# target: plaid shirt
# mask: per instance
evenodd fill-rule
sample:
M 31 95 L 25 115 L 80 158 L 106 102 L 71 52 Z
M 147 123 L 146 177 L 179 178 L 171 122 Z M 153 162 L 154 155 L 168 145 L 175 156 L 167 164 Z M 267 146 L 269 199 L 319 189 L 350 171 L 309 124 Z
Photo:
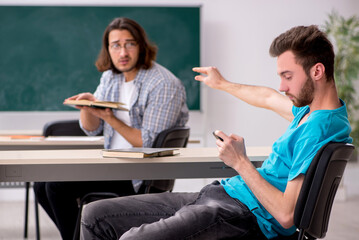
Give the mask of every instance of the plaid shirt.
M 148 70 L 140 69 L 138 72 L 134 81 L 136 89 L 131 103 L 129 107 L 129 111 L 132 127 L 140 129 L 142 135 L 143 147 L 152 147 L 152 144 L 157 134 L 166 129 L 178 126 L 185 126 L 188 120 L 188 109 L 186 103 L 186 93 L 184 87 L 179 79 L 174 76 L 171 72 L 162 66 L 154 62 L 152 67 Z M 98 88 L 93 95 L 99 100 L 108 101 L 119 101 L 119 91 L 125 80 L 123 74 L 115 74 L 110 70 L 103 72 Z M 102 120 L 99 129 L 92 131 L 87 131 L 83 129 L 88 135 L 96 135 L 104 130 L 105 148 L 109 148 L 114 133 L 114 129 L 110 125 Z

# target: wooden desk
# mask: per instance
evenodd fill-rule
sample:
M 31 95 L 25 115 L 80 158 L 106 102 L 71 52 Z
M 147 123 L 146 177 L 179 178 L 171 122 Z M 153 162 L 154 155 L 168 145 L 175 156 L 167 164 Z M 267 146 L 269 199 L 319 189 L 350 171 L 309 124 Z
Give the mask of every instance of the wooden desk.
M 218 157 L 218 153 L 216 148 L 182 148 L 177 156 L 154 158 L 141 159 L 117 158 L 103 158 L 101 155 L 101 150 L 53 150 L 31 151 L 0 151 L 0 182 L 31 181 L 75 181 L 108 180 L 149 179 L 198 178 L 216 178 L 229 177 L 237 174 L 235 171 L 224 164 Z M 248 147 L 247 153 L 254 165 L 258 167 L 269 154 L 271 150 L 269 147 Z
M 26 139 L 19 139 L 7 140 L 0 137 L 0 151 L 28 150 L 48 150 L 71 149 L 103 149 L 104 141 L 103 137 L 89 137 L 83 136 L 79 137 L 52 137 L 44 138 L 38 137 L 40 138 Z
M 0 155 L 7 153 L 14 153 L 18 156 L 24 156 L 31 155 L 33 152 L 28 150 L 56 150 L 60 149 L 64 152 L 71 151 L 68 149 L 103 149 L 104 141 L 103 137 L 86 137 L 82 136 L 68 137 L 53 137 L 43 138 L 41 136 L 29 139 L 13 139 L 9 137 L 0 136 Z M 25 215 L 24 234 L 24 238 L 27 238 L 28 220 L 29 194 L 30 181 L 37 179 L 41 180 L 43 176 L 42 173 L 45 173 L 49 175 L 53 174 L 52 169 L 48 169 L 43 166 L 37 169 L 37 165 L 30 167 L 29 170 L 27 166 L 32 164 L 33 160 L 29 160 L 24 166 L 21 164 L 14 166 L 11 163 L 8 167 L 7 165 L 1 166 L 0 175 L 9 180 L 3 180 L 8 182 L 23 181 L 25 182 Z M 37 204 L 35 204 L 36 235 L 39 240 L 39 224 Z M 10 180 L 11 178 L 7 178 L 7 174 L 19 172 L 23 178 L 14 177 L 14 181 Z M 54 174 L 62 170 L 54 169 Z M 40 151 L 35 151 L 41 155 L 44 155 Z M 33 176 L 37 176 L 38 174 L 40 178 L 33 178 Z M 11 160 L 13 164 L 17 160 Z M 24 176 L 32 176 L 29 178 Z M 0 184 L 4 181 L 0 180 Z

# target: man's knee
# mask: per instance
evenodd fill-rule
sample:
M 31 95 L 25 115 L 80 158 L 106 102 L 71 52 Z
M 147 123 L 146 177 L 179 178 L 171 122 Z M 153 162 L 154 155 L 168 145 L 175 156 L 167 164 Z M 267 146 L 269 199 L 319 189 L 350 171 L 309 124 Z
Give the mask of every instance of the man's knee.
M 125 231 L 122 228 L 122 224 L 118 222 L 117 216 L 111 203 L 108 199 L 106 200 L 101 200 L 90 203 L 84 206 L 82 213 L 81 220 L 81 239 L 118 239 L 121 234 Z
M 83 206 L 82 214 L 82 218 L 81 219 L 86 223 L 94 223 L 94 222 L 103 220 L 104 218 L 108 218 L 112 216 L 114 212 L 115 207 L 113 207 L 112 203 L 113 202 L 108 199 L 104 199 L 106 200 L 100 200 L 89 203 Z M 110 199 L 113 200 L 115 199 Z
M 96 218 L 100 218 L 103 213 L 103 206 L 98 203 L 102 201 L 96 201 L 87 204 L 83 206 L 82 214 L 81 218 L 81 222 L 87 223 L 91 223 L 95 222 Z

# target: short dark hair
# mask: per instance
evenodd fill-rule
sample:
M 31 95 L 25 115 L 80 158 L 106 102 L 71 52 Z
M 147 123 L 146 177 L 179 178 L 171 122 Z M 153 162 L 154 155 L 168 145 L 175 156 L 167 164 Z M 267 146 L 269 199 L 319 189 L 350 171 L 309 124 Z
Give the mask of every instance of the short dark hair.
M 329 40 L 324 32 L 320 31 L 316 25 L 312 25 L 310 26 L 301 26 L 295 27 L 283 33 L 274 39 L 270 47 L 269 52 L 272 57 L 277 57 L 283 53 L 287 51 L 292 51 L 295 56 L 297 63 L 301 65 L 308 76 L 309 76 L 310 72 L 310 68 L 317 63 L 322 63 L 325 68 L 325 73 L 328 81 L 333 80 L 334 82 L 334 60 L 335 56 L 332 43 Z
M 141 68 L 148 69 L 152 67 L 152 63 L 156 58 L 157 51 L 157 47 L 149 41 L 146 34 L 144 30 L 138 23 L 133 20 L 127 18 L 121 17 L 123 18 L 115 18 L 107 27 L 104 32 L 102 42 L 102 47 L 99 54 L 95 64 L 100 73 L 110 69 L 116 73 L 122 73 L 115 66 L 112 62 L 109 52 L 108 48 L 109 44 L 108 38 L 111 31 L 116 29 L 121 30 L 128 30 L 134 38 L 140 48 L 138 61 L 135 68 Z

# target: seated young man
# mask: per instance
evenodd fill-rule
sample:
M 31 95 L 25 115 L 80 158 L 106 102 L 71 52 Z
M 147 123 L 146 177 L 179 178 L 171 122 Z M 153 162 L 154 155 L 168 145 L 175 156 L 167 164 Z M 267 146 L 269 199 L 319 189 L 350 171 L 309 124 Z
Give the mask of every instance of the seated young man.
M 97 70 L 102 73 L 98 86 L 93 94 L 86 92 L 71 96 L 68 100 L 112 101 L 124 103 L 128 111 L 113 110 L 109 108 L 104 109 L 87 107 L 80 107 L 80 125 L 86 134 L 94 136 L 104 131 L 104 149 L 110 149 L 136 147 L 151 147 L 157 135 L 164 130 L 179 126 L 185 126 L 188 120 L 188 109 L 186 103 L 186 93 L 182 82 L 167 69 L 155 62 L 158 48 L 150 42 L 143 27 L 133 20 L 125 17 L 119 17 L 112 20 L 106 28 L 102 37 L 102 46 L 96 62 Z M 120 196 L 124 196 L 137 194 L 142 182 L 138 180 L 118 181 L 46 182 L 35 182 L 34 191 L 37 200 L 55 224 L 59 231 L 63 240 L 72 240 L 74 233 L 79 212 L 78 205 L 78 199 L 82 199 L 86 194 L 93 192 L 108 192 L 115 193 Z
M 338 97 L 333 75 L 334 63 L 334 54 L 332 45 L 325 35 L 315 26 L 300 26 L 291 29 L 275 38 L 270 48 L 270 54 L 277 59 L 277 69 L 280 80 L 279 91 L 285 93 L 285 96 L 270 88 L 233 83 L 225 80 L 215 67 L 193 68 L 194 71 L 204 74 L 194 78 L 213 88 L 225 91 L 254 106 L 269 109 L 279 114 L 290 122 L 288 129 L 273 145 L 272 152 L 261 168 L 255 169 L 246 155 L 244 140 L 242 137 L 232 134 L 228 136 L 219 130 L 215 132 L 222 140 L 216 140 L 220 159 L 238 172 L 237 176 L 205 186 L 200 193 L 174 193 L 152 194 L 126 197 L 95 202 L 86 206 L 83 214 L 81 235 L 82 239 L 144 239 L 148 240 L 171 239 L 270 239 L 279 236 L 292 236 L 296 229 L 293 222 L 294 210 L 305 174 L 314 156 L 321 147 L 328 142 L 351 142 L 349 135 L 351 130 L 345 104 Z

